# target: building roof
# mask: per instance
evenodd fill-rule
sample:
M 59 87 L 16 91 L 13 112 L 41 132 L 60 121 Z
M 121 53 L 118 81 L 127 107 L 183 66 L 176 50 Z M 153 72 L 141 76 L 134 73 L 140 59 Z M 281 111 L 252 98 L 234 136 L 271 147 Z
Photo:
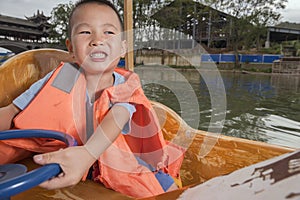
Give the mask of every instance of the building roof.
M 198 21 L 208 21 L 209 13 L 211 10 L 214 14 L 215 19 L 217 14 L 220 21 L 220 18 L 224 19 L 231 16 L 225 13 L 203 4 L 192 0 L 175 0 L 170 3 L 161 9 L 153 15 L 152 14 L 152 18 L 158 21 L 163 27 L 168 28 L 177 28 L 181 26 L 189 21 L 195 17 Z M 178 13 L 175 16 L 174 13 Z
M 28 20 L 24 19 L 18 18 L 2 15 L 0 13 L 0 23 L 6 23 L 14 25 L 23 26 L 36 27 L 38 26 L 34 23 Z
M 31 17 L 26 17 L 26 19 L 17 18 L 3 15 L 0 15 L 0 35 L 4 36 L 15 37 L 20 39 L 35 38 L 40 38 L 44 36 L 48 36 L 49 35 L 49 31 L 50 25 L 47 21 L 51 18 L 50 17 L 46 17 L 43 13 L 43 12 L 40 13 L 38 9 L 37 14 L 35 14 Z
M 34 14 L 34 15 L 30 17 L 27 17 L 25 18 L 31 21 L 34 21 L 38 19 L 38 20 L 42 20 L 46 21 L 50 19 L 52 17 L 48 17 L 44 15 L 43 11 L 42 10 L 41 14 L 39 10 L 37 10 L 37 14 Z
M 10 35 L 15 35 L 16 33 L 21 34 L 31 34 L 36 35 L 40 36 L 38 35 L 43 35 L 43 32 L 36 29 L 26 29 L 18 27 L 5 26 L 0 24 L 0 34 L 3 33 L 1 34 Z
M 291 23 L 287 22 L 283 22 L 275 26 L 277 28 L 283 28 L 287 29 L 300 30 L 300 24 L 298 23 Z

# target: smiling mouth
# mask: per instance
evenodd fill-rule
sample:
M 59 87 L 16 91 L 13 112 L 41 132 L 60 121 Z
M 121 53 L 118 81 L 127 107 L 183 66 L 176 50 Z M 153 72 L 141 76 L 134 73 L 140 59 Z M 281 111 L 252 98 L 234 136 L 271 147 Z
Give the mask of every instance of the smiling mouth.
M 96 52 L 98 53 L 94 53 L 90 54 L 90 57 L 93 58 L 102 59 L 106 57 L 108 55 L 106 53 L 102 52 Z

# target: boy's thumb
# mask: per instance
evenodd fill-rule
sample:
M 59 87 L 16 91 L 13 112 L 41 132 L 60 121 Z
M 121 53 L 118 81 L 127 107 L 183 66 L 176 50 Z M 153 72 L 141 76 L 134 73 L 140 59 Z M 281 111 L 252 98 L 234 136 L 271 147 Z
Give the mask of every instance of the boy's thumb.
M 36 155 L 33 157 L 34 161 L 38 164 L 42 164 L 41 165 L 47 164 L 51 162 L 51 156 L 47 154 L 38 154 L 40 155 Z

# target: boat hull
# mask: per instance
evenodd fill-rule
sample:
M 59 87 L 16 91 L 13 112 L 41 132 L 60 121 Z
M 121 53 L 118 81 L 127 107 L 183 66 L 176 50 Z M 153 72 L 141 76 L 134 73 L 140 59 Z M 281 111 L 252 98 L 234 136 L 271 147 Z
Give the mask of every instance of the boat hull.
M 180 172 L 183 184 L 183 188 L 157 197 L 157 199 L 175 199 L 187 188 L 203 183 L 213 178 L 229 174 L 237 170 L 274 157 L 293 151 L 294 149 L 268 144 L 266 143 L 231 137 L 193 129 L 184 122 L 181 117 L 172 110 L 166 106 L 157 102 L 151 102 L 158 116 L 162 129 L 163 134 L 166 139 L 183 146 L 187 149 L 183 163 Z M 25 52 L 11 58 L 4 63 L 0 68 L 0 106 L 8 105 L 13 99 L 24 91 L 34 82 L 42 77 L 57 66 L 61 61 L 68 62 L 72 62 L 72 59 L 67 52 L 53 49 L 40 49 Z M 73 187 L 50 191 L 37 187 L 12 197 L 12 199 L 104 199 L 130 199 L 130 197 L 120 194 L 104 187 L 103 185 L 94 183 L 89 181 L 79 183 L 79 184 Z M 32 161 L 32 159 L 26 159 L 21 162 L 28 166 L 29 170 L 37 167 Z

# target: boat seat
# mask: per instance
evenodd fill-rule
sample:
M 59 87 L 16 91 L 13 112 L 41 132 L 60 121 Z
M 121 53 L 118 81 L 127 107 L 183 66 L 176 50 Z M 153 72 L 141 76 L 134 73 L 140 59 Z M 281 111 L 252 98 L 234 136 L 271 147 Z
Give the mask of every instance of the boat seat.
M 72 57 L 65 51 L 54 49 L 50 49 L 38 49 L 26 51 L 16 55 L 10 58 L 6 61 L 0 66 L 0 107 L 5 106 L 12 102 L 12 100 L 22 93 L 24 91 L 29 88 L 31 84 L 35 82 L 44 76 L 53 69 L 58 66 L 61 61 L 66 61 L 64 62 L 72 61 Z

